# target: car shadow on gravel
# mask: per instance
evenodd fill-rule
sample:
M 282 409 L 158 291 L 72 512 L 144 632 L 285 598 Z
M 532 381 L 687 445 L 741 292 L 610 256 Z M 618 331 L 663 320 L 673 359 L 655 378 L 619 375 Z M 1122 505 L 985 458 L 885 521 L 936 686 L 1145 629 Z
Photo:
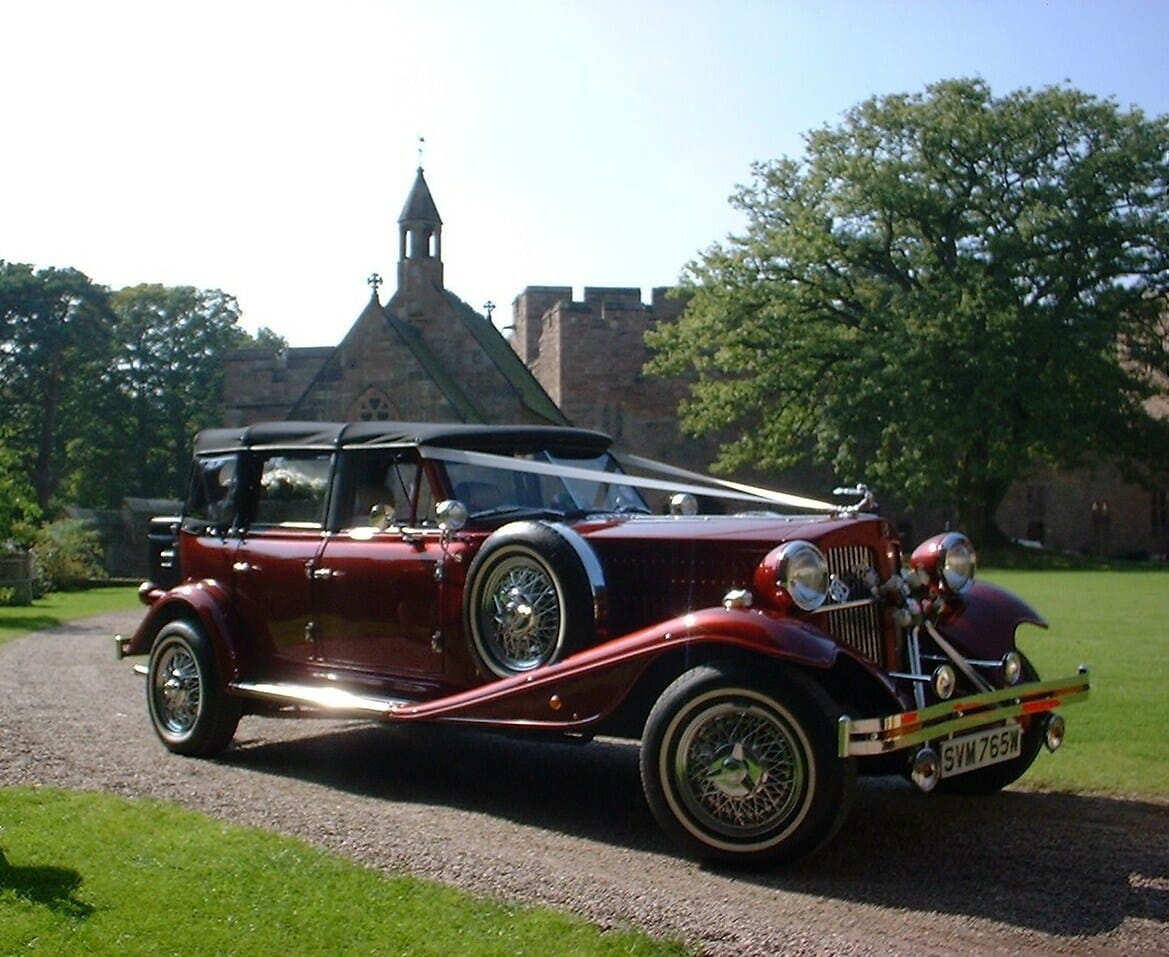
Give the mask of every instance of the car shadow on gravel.
M 1009 791 L 981 798 L 920 794 L 902 780 L 861 780 L 852 812 L 834 841 L 804 862 L 772 872 L 720 871 L 720 876 L 766 888 L 911 911 L 966 915 L 1060 936 L 1097 935 L 1118 927 L 1128 917 L 1169 924 L 1169 808 L 1104 798 Z M 274 742 L 241 738 L 221 763 L 319 784 L 378 799 L 466 810 L 621 847 L 673 857 L 675 850 L 658 829 L 642 798 L 635 745 L 602 740 L 587 745 L 559 744 L 437 726 L 389 727 L 355 724 L 322 734 Z

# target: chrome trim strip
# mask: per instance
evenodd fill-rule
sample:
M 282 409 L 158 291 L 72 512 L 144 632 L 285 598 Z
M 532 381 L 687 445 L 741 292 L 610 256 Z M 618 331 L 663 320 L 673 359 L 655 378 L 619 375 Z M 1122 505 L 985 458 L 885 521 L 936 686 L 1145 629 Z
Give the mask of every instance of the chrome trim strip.
M 882 717 L 855 720 L 842 715 L 838 728 L 838 753 L 840 757 L 867 756 L 883 754 L 1027 715 L 1041 714 L 1086 698 L 1090 690 L 1089 671 L 1082 668 L 1078 675 L 1019 685 L 934 704 L 926 708 Z
M 817 615 L 824 614 L 829 612 L 861 607 L 869 607 L 877 604 L 875 600 L 871 598 L 866 598 L 857 600 L 849 600 L 838 603 L 834 603 L 826 602 L 810 614 Z
M 359 694 L 340 687 L 328 687 L 260 682 L 236 682 L 229 685 L 233 692 L 249 697 L 281 704 L 324 709 L 332 711 L 371 714 L 389 716 L 401 707 L 415 703 L 408 700 L 379 697 Z

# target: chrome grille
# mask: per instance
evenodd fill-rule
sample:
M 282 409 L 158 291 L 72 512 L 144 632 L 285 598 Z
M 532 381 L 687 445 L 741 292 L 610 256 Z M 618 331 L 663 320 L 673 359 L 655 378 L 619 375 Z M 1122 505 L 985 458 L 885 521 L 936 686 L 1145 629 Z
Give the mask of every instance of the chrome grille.
M 826 606 L 817 617 L 817 624 L 842 643 L 875 662 L 884 663 L 884 638 L 881 626 L 881 617 L 878 605 L 874 601 L 867 604 L 838 608 Z
M 828 549 L 825 554 L 830 573 L 848 587 L 848 597 L 839 605 L 828 604 L 822 607 L 817 617 L 817 624 L 839 641 L 875 662 L 884 663 L 885 649 L 881 610 L 876 600 L 872 597 L 866 577 L 875 567 L 874 555 L 869 548 L 862 546 L 842 546 Z

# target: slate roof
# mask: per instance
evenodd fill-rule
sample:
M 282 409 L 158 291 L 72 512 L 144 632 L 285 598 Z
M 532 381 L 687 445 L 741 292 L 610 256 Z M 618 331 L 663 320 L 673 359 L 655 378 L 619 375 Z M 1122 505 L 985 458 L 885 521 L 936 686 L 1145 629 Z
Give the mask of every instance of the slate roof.
M 442 225 L 442 221 L 425 180 L 422 167 L 418 167 L 415 180 L 397 223 L 402 224 L 420 222 Z

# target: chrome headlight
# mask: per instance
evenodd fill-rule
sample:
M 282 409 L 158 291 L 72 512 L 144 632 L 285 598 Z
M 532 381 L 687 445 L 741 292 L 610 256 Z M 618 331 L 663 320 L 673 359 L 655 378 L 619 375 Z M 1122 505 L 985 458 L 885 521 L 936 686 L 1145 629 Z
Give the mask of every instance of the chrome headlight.
M 973 545 L 965 535 L 957 532 L 950 532 L 930 538 L 915 549 L 910 559 L 911 568 L 923 573 L 943 591 L 949 594 L 961 594 L 972 584 L 975 578 L 977 560 Z
M 963 592 L 974 581 L 976 569 L 976 555 L 973 545 L 967 537 L 959 533 L 950 533 L 943 541 L 944 556 L 941 575 L 943 586 L 949 591 L 956 594 Z
M 826 559 L 817 547 L 806 541 L 792 541 L 782 546 L 779 552 L 777 566 L 777 584 L 784 589 L 798 607 L 806 611 L 813 611 L 819 608 L 826 599 L 829 583 L 829 572 Z

